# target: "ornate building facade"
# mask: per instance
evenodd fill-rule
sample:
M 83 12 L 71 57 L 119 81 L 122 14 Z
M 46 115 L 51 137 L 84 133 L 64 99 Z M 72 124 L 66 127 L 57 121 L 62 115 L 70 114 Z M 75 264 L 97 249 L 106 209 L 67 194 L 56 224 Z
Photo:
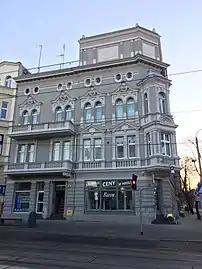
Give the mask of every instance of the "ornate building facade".
M 80 60 L 78 66 L 69 68 L 19 76 L 16 80 L 18 84 L 14 123 L 9 130 L 9 135 L 12 140 L 9 161 L 5 169 L 7 184 L 4 211 L 5 216 L 16 215 L 26 217 L 30 211 L 36 211 L 39 217 L 43 216 L 52 219 L 60 217 L 67 219 L 122 220 L 138 220 L 141 200 L 144 219 L 149 220 L 154 219 L 156 212 L 163 214 L 174 210 L 175 203 L 169 178 L 171 167 L 179 171 L 179 161 L 176 144 L 176 125 L 170 112 L 169 90 L 171 83 L 167 76 L 167 69 L 169 65 L 163 62 L 161 48 L 160 37 L 156 32 L 145 29 L 137 25 L 136 27 L 89 37 L 83 37 L 79 40 L 80 48 Z M 130 184 L 132 174 L 136 174 L 138 178 L 138 190 L 142 189 L 142 196 L 140 200 L 140 191 L 132 191 Z

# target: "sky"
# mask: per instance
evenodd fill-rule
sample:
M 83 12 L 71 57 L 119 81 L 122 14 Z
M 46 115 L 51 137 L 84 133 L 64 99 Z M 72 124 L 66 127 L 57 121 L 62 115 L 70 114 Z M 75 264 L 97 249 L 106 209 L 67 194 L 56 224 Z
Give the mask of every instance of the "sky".
M 155 28 L 162 38 L 163 61 L 171 65 L 168 71 L 169 77 L 172 81 L 170 96 L 171 108 L 175 121 L 179 126 L 177 130 L 177 137 L 179 153 L 185 155 L 190 154 L 190 144 L 188 140 L 193 138 L 197 130 L 202 128 L 202 79 L 202 72 L 189 73 L 180 75 L 175 73 L 180 73 L 198 70 L 202 70 L 202 55 L 201 51 L 202 45 L 202 1 L 177 0 L 163 1 L 157 0 L 149 1 L 126 0 L 128 1 L 114 0 L 36 0 L 32 1 L 18 0 L 0 0 L 1 13 L 0 18 L 0 60 L 20 61 L 28 68 L 37 66 L 38 63 L 39 51 L 37 44 L 43 44 L 43 48 L 41 65 L 55 64 L 60 62 L 59 54 L 61 54 L 63 44 L 66 44 L 66 50 L 65 61 L 78 60 L 78 39 L 83 35 L 87 36 L 134 26 L 137 22 L 140 26 L 151 29 Z M 202 145 L 202 130 L 198 135 Z

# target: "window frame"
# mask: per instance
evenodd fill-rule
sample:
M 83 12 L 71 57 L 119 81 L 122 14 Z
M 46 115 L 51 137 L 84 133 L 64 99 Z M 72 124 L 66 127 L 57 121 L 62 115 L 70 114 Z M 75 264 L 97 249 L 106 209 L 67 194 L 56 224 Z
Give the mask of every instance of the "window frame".
M 2 101 L 1 106 L 1 120 L 7 120 L 7 116 L 8 108 L 9 103 L 5 101 Z M 2 117 L 2 114 L 5 113 L 5 118 Z M 5 104 L 5 108 L 4 106 Z
M 135 117 L 135 101 L 133 97 L 128 97 L 126 101 L 126 110 L 127 118 L 129 118 L 130 119 Z M 133 106 L 133 115 L 130 116 L 129 113 L 129 107 L 132 106 Z M 129 101 L 132 100 L 132 102 Z
M 103 108 L 103 107 L 102 103 L 99 101 L 98 100 L 95 104 L 95 120 L 98 122 L 102 120 Z M 97 117 L 99 110 L 101 113 L 101 117 L 99 118 Z
M 62 154 L 62 160 L 65 161 L 71 161 L 72 157 L 71 159 L 71 141 L 69 140 L 65 141 L 63 141 Z M 66 158 L 68 159 L 64 158 L 65 154 L 65 149 L 69 150 L 68 151 L 68 158 Z M 69 144 L 66 149 L 65 145 L 67 143 Z
M 30 205 L 31 191 L 31 182 L 18 182 L 20 183 L 15 183 L 14 190 L 14 201 L 12 211 L 15 213 L 26 213 L 26 214 L 28 213 L 30 209 Z M 16 208 L 16 197 L 18 193 L 25 193 L 29 194 L 29 200 L 28 204 L 29 206 L 26 211 L 20 211 L 19 209 L 19 212 Z M 28 183 L 29 185 L 29 189 L 23 188 L 25 189 L 18 189 L 17 187 L 21 185 L 19 184 L 25 184 L 23 183 Z
M 116 146 L 115 144 L 116 148 L 116 156 L 115 154 L 116 158 L 116 159 L 121 160 L 125 158 L 124 145 L 124 136 L 116 136 L 115 140 Z M 118 148 L 119 146 L 123 147 L 123 156 L 122 157 L 118 157 Z M 122 144 L 119 144 L 118 146 L 117 142 L 119 138 L 120 139 L 121 137 L 123 140 Z
M 31 123 L 33 124 L 37 124 L 38 122 L 38 117 L 39 113 L 38 113 L 37 109 L 33 109 L 31 112 Z M 35 123 L 33 119 L 34 119 L 35 117 L 36 121 Z
M 84 106 L 84 120 L 85 122 L 89 122 L 92 121 L 92 104 L 89 102 L 87 102 Z M 88 120 L 87 117 L 87 116 L 90 111 L 89 117 L 90 116 Z
M 67 105 L 65 108 L 65 121 L 71 121 L 72 119 L 72 113 L 73 111 L 71 105 Z M 67 115 L 69 115 L 70 113 L 70 118 L 67 117 Z
M 95 161 L 99 161 L 103 159 L 102 154 L 102 138 L 94 138 L 94 143 L 93 156 Z M 96 149 L 99 148 L 100 148 L 100 158 L 96 158 Z M 96 145 L 96 141 L 100 141 L 100 145 Z
M 166 157 L 171 157 L 172 155 L 171 139 L 171 133 L 163 132 L 161 132 L 160 135 L 161 150 L 161 154 Z M 167 154 L 167 147 L 169 144 L 169 153 L 171 154 Z M 163 146 L 164 148 L 165 155 L 163 152 Z M 168 140 L 167 141 L 166 136 L 168 136 Z M 163 135 L 163 140 L 162 138 Z
M 152 156 L 152 144 L 151 137 L 151 133 L 146 133 L 146 145 L 147 157 L 148 157 Z
M 57 106 L 55 109 L 55 122 L 62 122 L 63 120 L 63 110 L 61 106 Z M 58 120 L 60 118 L 58 118 L 60 114 L 61 118 L 62 119 Z
M 124 103 L 122 99 L 120 98 L 118 98 L 115 103 L 115 112 L 116 120 L 123 120 L 124 116 Z M 118 117 L 119 111 L 118 113 L 118 109 L 120 109 L 121 107 L 122 113 L 121 112 L 122 116 Z M 119 103 L 120 101 L 120 105 Z
M 26 144 L 18 144 L 17 155 L 17 163 L 23 163 L 21 164 L 26 163 L 26 158 L 27 154 L 26 149 Z M 22 162 L 20 161 L 21 157 L 20 158 L 21 154 L 24 154 L 24 157 Z M 21 147 L 24 147 L 24 151 L 20 150 Z
M 22 116 L 23 126 L 29 125 L 29 114 L 28 110 L 24 110 L 22 113 Z M 27 123 L 26 124 L 25 119 L 27 119 Z
M 136 146 L 136 136 L 134 135 L 128 135 L 127 138 L 127 146 L 128 158 L 131 159 L 137 158 L 136 153 L 137 151 Z M 130 156 L 130 146 L 135 146 L 135 156 Z M 134 137 L 135 141 L 135 142 L 129 142 L 129 138 L 131 138 Z
M 92 150 L 91 143 L 91 139 L 83 139 L 83 151 L 82 149 L 83 155 L 82 153 L 83 157 L 84 158 L 82 158 L 84 162 L 87 162 L 92 161 Z M 90 157 L 89 159 L 85 159 L 85 149 L 89 148 L 87 149 L 89 149 Z M 85 141 L 86 143 L 88 140 L 89 144 L 90 145 L 85 145 Z
M 35 162 L 36 152 L 36 144 L 34 143 L 28 143 L 27 146 L 27 151 L 26 156 L 27 154 L 26 159 L 27 157 L 27 163 L 33 163 Z M 32 156 L 33 160 L 30 160 L 30 156 Z M 33 150 L 31 150 L 31 148 L 33 145 Z
M 52 146 L 52 161 L 55 162 L 61 161 L 61 141 L 53 141 Z M 56 152 L 58 151 L 59 157 L 58 159 L 54 159 L 56 158 L 54 157 Z M 59 147 L 59 149 L 56 149 L 55 146 L 57 143 Z
M 149 93 L 145 92 L 143 97 L 144 105 L 144 113 L 146 116 L 149 112 L 149 105 L 148 98 L 148 94 Z
M 167 95 L 163 92 L 160 92 L 158 93 L 159 105 L 159 112 L 162 114 L 166 114 L 167 112 L 166 96 Z
M 43 214 L 44 204 L 44 190 L 38 190 L 36 196 L 36 213 L 39 214 Z M 38 211 L 38 206 L 39 204 L 43 204 L 43 207 L 42 212 Z M 39 196 L 42 192 L 43 194 L 43 201 L 39 201 Z

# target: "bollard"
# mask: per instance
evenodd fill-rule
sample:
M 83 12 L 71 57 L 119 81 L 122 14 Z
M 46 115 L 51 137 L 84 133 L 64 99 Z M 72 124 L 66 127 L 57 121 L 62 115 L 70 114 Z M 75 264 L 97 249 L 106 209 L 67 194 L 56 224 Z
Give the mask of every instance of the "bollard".
M 35 228 L 36 226 L 36 218 L 37 216 L 35 212 L 30 212 L 29 214 L 28 223 L 28 227 L 31 228 Z

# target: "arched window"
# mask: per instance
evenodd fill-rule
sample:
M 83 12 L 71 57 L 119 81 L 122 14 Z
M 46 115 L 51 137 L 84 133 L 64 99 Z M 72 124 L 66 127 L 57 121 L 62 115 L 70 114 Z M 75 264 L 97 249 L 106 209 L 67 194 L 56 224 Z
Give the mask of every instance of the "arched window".
M 12 85 L 12 80 L 11 76 L 7 76 L 5 80 L 5 87 L 9 87 L 9 89 Z
M 29 124 L 29 114 L 27 110 L 25 110 L 25 112 L 24 110 L 22 114 L 23 120 L 23 125 L 25 125 Z
M 102 103 L 98 101 L 95 105 L 95 117 L 96 121 L 98 121 L 102 120 Z
M 148 103 L 148 95 L 146 92 L 144 95 L 144 114 L 148 114 L 149 110 Z
M 84 117 L 85 121 L 90 121 L 92 118 L 92 108 L 90 103 L 86 103 L 85 107 L 84 108 Z
M 72 119 L 72 107 L 68 105 L 67 107 L 66 105 L 65 112 L 65 120 L 68 121 Z
M 123 118 L 124 110 L 123 105 L 123 101 L 120 99 L 119 98 L 116 102 L 116 118 L 118 119 L 122 119 Z
M 57 107 L 55 111 L 55 120 L 58 121 L 58 122 L 63 120 L 63 112 L 61 107 Z
M 160 92 L 159 95 L 159 109 L 160 113 L 161 113 L 165 114 L 167 109 L 166 108 L 166 95 L 162 92 Z
M 32 124 L 36 124 L 38 121 L 38 113 L 36 109 L 34 109 L 33 111 L 32 109 L 31 117 L 32 121 L 31 119 Z
M 135 106 L 134 99 L 132 98 L 128 98 L 127 101 L 127 117 L 130 118 L 135 116 Z

